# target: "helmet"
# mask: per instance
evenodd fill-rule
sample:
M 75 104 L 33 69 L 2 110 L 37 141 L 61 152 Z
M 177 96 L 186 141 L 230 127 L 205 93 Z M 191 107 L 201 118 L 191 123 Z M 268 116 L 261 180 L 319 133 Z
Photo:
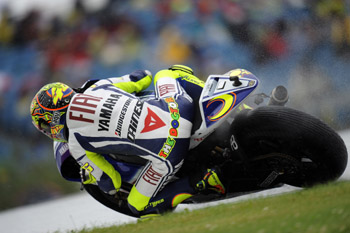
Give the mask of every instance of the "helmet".
M 31 103 L 30 111 L 32 118 L 32 122 L 37 129 L 52 139 L 56 141 L 67 142 L 67 135 L 65 126 L 66 120 L 66 113 L 71 99 L 74 94 L 74 90 L 65 84 L 58 82 L 54 83 L 48 84 L 41 88 L 37 94 L 36 94 Z

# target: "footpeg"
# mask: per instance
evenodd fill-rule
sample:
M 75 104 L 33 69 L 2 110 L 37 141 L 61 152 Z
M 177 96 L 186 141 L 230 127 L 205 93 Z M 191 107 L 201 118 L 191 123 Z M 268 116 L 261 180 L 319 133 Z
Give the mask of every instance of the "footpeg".
M 263 188 L 266 188 L 270 186 L 277 178 L 279 176 L 283 174 L 283 172 L 272 171 L 269 175 L 259 186 Z

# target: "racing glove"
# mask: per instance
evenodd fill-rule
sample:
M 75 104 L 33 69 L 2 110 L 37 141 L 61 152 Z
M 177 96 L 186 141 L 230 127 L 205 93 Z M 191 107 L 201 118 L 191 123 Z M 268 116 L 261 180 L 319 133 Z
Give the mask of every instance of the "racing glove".
M 150 71 L 146 70 L 137 70 L 128 75 L 125 75 L 119 78 L 113 79 L 109 79 L 113 81 L 113 85 L 129 93 L 138 93 L 148 88 L 152 81 L 152 75 Z

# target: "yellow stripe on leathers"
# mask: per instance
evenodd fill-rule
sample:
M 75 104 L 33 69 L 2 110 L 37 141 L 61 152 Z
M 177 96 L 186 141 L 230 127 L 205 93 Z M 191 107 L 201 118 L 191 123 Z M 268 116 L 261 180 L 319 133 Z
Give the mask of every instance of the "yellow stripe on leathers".
M 116 171 L 114 167 L 101 155 L 100 154 L 88 151 L 86 151 L 86 154 L 89 159 L 98 167 L 112 179 L 113 184 L 117 191 L 120 189 L 122 181 L 121 182 L 121 177 L 118 171 Z
M 128 203 L 132 206 L 137 210 L 140 211 L 144 210 L 144 209 L 148 204 L 150 200 L 150 197 L 148 197 L 142 194 L 136 189 L 135 184 L 132 188 L 128 197 Z

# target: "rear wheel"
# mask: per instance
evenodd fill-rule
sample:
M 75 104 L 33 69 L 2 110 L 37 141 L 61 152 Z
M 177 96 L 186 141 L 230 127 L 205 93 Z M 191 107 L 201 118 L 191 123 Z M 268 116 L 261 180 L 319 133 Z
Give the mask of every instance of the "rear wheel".
M 255 177 L 260 177 L 259 186 L 266 188 L 276 184 L 277 182 L 289 184 L 295 186 L 303 187 L 334 180 L 340 177 L 346 168 L 347 162 L 347 151 L 344 143 L 341 137 L 331 128 L 320 120 L 308 114 L 291 108 L 271 106 L 261 107 L 254 110 L 242 112 L 237 116 L 231 129 L 234 139 L 230 144 L 232 150 L 236 150 L 243 154 L 247 161 L 249 171 L 253 173 Z

